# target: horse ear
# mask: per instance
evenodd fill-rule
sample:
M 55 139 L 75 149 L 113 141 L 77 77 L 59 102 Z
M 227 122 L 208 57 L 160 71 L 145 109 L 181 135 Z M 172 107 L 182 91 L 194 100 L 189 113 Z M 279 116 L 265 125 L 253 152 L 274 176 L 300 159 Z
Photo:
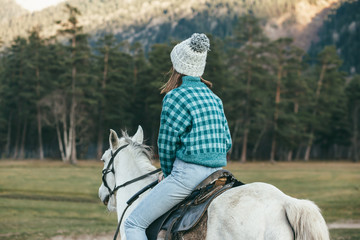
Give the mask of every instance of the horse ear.
M 137 131 L 133 137 L 132 138 L 133 141 L 138 143 L 141 144 L 143 143 L 143 138 L 144 138 L 143 134 L 143 130 L 141 126 L 139 124 Z
M 117 134 L 114 130 L 110 129 L 110 132 L 109 141 L 111 149 L 114 150 L 118 148 L 120 144 L 119 139 Z

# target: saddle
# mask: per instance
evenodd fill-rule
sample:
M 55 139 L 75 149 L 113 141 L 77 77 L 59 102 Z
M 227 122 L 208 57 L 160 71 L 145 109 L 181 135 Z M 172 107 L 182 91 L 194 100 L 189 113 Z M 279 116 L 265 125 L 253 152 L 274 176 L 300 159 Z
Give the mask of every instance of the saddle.
M 159 232 L 162 230 L 166 230 L 166 235 L 165 239 L 170 239 L 172 235 L 186 232 L 196 226 L 204 216 L 211 202 L 218 196 L 224 192 L 234 187 L 243 185 L 243 183 L 239 181 L 227 170 L 218 170 L 202 181 L 188 197 L 176 206 L 160 217 L 151 224 L 146 231 L 147 237 L 150 240 L 156 240 Z

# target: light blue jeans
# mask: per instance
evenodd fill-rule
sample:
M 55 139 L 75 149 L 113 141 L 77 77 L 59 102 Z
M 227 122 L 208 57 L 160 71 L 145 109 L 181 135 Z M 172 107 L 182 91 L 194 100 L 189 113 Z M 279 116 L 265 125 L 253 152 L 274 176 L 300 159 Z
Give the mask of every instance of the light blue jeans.
M 183 200 L 193 191 L 198 184 L 211 174 L 222 168 L 212 168 L 194 164 L 187 163 L 181 160 L 176 159 L 173 166 L 172 173 L 168 176 L 152 189 L 146 197 L 145 196 L 138 205 L 131 213 L 124 223 L 126 239 L 129 240 L 145 240 L 147 239 L 145 231 L 150 224 L 158 218 Z

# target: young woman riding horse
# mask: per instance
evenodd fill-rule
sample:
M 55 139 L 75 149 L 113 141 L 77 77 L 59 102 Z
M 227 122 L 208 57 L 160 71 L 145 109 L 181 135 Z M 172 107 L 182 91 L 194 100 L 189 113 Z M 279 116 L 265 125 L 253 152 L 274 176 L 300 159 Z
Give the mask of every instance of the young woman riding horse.
M 145 231 L 152 222 L 186 198 L 200 182 L 212 173 L 226 165 L 226 156 L 231 146 L 231 139 L 228 124 L 224 113 L 222 101 L 209 89 L 211 83 L 201 78 L 205 69 L 207 53 L 210 48 L 210 42 L 206 35 L 195 33 L 191 37 L 176 45 L 170 55 L 173 66 L 171 77 L 163 87 L 161 93 L 165 93 L 160 120 L 160 127 L 158 141 L 159 156 L 164 179 L 137 205 L 125 222 L 125 234 L 127 240 L 140 240 L 147 239 Z
M 157 177 L 153 173 L 157 172 L 156 168 L 151 163 L 151 158 L 148 146 L 143 144 L 143 132 L 140 126 L 134 136 L 130 137 L 125 133 L 119 138 L 115 131 L 111 130 L 109 138 L 110 147 L 103 155 L 104 167 L 102 171 L 102 183 L 99 189 L 99 197 L 110 211 L 117 211 L 118 219 L 118 228 L 121 234 L 121 239 L 133 240 L 146 239 L 145 230 L 154 220 L 181 201 L 206 177 L 226 164 L 226 154 L 231 146 L 231 142 L 229 130 L 220 99 L 209 90 L 210 83 L 201 78 L 205 67 L 206 55 L 209 48 L 209 41 L 204 34 L 195 34 L 190 38 L 175 46 L 171 53 L 171 58 L 173 65 L 173 73 L 169 80 L 163 87 L 162 92 L 168 94 L 164 97 L 158 145 L 162 170 L 165 177 L 153 190 L 144 192 L 133 205 L 126 203 L 138 195 L 139 190 L 156 182 Z M 196 233 L 199 239 L 216 240 L 221 239 L 254 240 L 329 240 L 329 235 L 326 223 L 318 207 L 313 202 L 288 196 L 272 185 L 265 183 L 248 183 L 248 184 L 230 189 L 213 200 L 208 207 L 205 229 L 195 229 L 183 235 L 184 239 L 194 239 L 192 233 Z M 123 215 L 127 219 L 124 224 L 121 220 Z

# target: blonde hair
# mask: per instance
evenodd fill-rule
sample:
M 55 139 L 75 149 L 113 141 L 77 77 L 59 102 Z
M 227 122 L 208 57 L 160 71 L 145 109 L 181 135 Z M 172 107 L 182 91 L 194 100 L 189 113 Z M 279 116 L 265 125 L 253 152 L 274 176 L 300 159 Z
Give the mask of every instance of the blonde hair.
M 159 89 L 161 90 L 160 94 L 165 94 L 178 87 L 182 84 L 182 77 L 187 75 L 179 73 L 172 67 L 168 73 L 169 74 L 171 73 L 170 77 L 166 83 Z M 207 85 L 207 87 L 212 88 L 212 84 L 211 82 L 206 80 L 201 77 L 200 76 L 201 81 Z

